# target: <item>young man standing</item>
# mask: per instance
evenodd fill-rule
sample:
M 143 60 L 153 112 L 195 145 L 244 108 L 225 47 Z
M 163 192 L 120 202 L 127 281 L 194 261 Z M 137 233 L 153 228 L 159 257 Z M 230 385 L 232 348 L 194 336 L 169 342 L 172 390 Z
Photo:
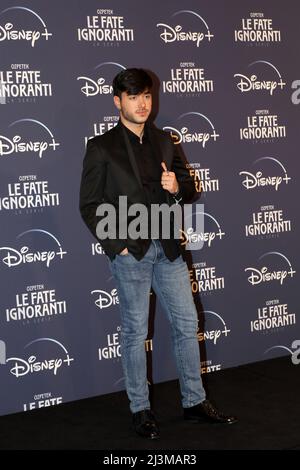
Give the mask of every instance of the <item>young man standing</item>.
M 161 229 L 155 237 L 148 231 L 148 237 L 121 237 L 119 233 L 120 225 L 125 216 L 120 207 L 120 196 L 127 197 L 129 208 L 138 203 L 149 209 L 147 223 L 153 223 L 150 208 L 154 205 L 188 203 L 195 194 L 194 184 L 176 148 L 168 134 L 147 123 L 152 107 L 152 79 L 145 70 L 132 68 L 120 72 L 113 80 L 114 102 L 120 113 L 119 125 L 102 135 L 89 140 L 83 166 L 80 200 L 80 210 L 84 221 L 103 247 L 110 260 L 111 268 L 116 283 L 120 305 L 121 321 L 121 350 L 126 389 L 130 403 L 135 431 L 141 436 L 151 439 L 159 439 L 159 428 L 150 407 L 147 379 L 145 341 L 147 337 L 150 293 L 152 286 L 163 306 L 171 325 L 173 345 L 178 372 L 182 397 L 183 415 L 185 419 L 196 421 L 204 419 L 214 422 L 231 424 L 237 420 L 233 417 L 222 414 L 207 400 L 200 374 L 200 360 L 197 336 L 197 314 L 191 290 L 188 268 L 181 254 L 180 241 L 174 235 L 167 238 L 161 236 Z M 117 213 L 115 226 L 108 237 L 101 236 L 99 225 L 103 219 L 101 205 L 109 203 Z M 126 219 L 127 227 L 130 221 Z

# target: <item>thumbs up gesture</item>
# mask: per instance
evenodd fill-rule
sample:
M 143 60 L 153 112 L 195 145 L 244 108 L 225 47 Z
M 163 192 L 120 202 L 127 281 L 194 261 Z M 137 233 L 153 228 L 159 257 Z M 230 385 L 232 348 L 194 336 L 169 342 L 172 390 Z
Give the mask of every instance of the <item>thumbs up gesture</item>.
M 163 188 L 172 194 L 176 194 L 178 192 L 179 188 L 175 173 L 168 170 L 164 161 L 161 164 L 163 171 L 161 177 L 161 184 Z

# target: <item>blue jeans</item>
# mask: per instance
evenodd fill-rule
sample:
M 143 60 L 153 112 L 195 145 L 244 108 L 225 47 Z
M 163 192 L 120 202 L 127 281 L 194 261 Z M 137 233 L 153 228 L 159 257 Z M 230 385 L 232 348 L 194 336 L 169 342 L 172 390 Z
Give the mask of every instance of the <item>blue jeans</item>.
M 148 323 L 150 296 L 150 291 L 152 286 L 164 309 L 171 325 L 173 345 L 179 377 L 183 407 L 191 407 L 205 400 L 205 394 L 200 373 L 200 357 L 197 336 L 197 313 L 191 290 L 188 268 L 181 255 L 171 263 L 165 255 L 159 240 L 152 240 L 149 248 L 142 260 L 137 261 L 132 254 L 124 255 L 117 255 L 111 263 L 112 273 L 116 281 L 121 315 L 121 350 L 126 390 L 130 403 L 130 408 L 133 413 L 150 408 L 149 395 L 147 381 L 147 374 L 145 344 L 148 332 Z

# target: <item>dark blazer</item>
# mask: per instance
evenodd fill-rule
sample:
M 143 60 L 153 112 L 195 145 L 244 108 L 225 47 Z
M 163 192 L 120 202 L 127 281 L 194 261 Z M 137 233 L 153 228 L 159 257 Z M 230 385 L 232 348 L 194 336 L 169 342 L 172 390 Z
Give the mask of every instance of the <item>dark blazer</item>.
M 119 196 L 126 195 L 128 199 L 128 206 L 135 203 L 147 203 L 145 193 L 137 165 L 134 153 L 127 134 L 122 124 L 119 124 L 104 134 L 93 138 L 88 141 L 83 166 L 80 194 L 80 211 L 83 219 L 90 230 L 100 243 L 111 260 L 126 247 L 131 251 L 140 251 L 142 257 L 148 249 L 149 242 L 141 239 L 136 240 L 128 239 L 97 239 L 96 228 L 101 217 L 96 215 L 97 207 L 102 203 L 111 203 L 118 209 Z M 149 138 L 159 165 L 164 161 L 169 170 L 175 172 L 180 189 L 181 205 L 191 200 L 195 194 L 195 185 L 180 155 L 169 134 L 147 123 L 147 130 Z M 166 190 L 166 203 L 170 205 L 174 204 L 174 198 Z

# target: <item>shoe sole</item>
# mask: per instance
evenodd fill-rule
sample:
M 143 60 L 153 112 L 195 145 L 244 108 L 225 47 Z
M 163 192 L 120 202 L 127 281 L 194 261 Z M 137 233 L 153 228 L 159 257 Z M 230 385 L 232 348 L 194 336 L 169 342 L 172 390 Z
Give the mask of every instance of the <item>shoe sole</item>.
M 189 421 L 196 424 L 197 423 L 203 423 L 203 424 L 207 423 L 212 424 L 216 424 L 220 425 L 225 424 L 229 425 L 234 424 L 238 422 L 238 420 L 229 421 L 215 421 L 211 419 L 203 417 L 199 418 L 195 417 L 184 417 L 184 420 Z

